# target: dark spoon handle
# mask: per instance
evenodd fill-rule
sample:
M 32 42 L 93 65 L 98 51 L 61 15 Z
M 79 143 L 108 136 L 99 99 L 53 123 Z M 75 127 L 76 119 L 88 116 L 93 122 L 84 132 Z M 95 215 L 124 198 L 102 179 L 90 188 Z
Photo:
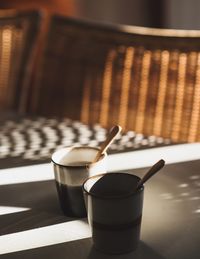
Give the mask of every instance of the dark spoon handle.
M 165 165 L 165 161 L 162 159 L 160 160 L 150 168 L 150 169 L 138 183 L 136 187 L 136 190 L 140 188 L 145 182 L 157 172 Z

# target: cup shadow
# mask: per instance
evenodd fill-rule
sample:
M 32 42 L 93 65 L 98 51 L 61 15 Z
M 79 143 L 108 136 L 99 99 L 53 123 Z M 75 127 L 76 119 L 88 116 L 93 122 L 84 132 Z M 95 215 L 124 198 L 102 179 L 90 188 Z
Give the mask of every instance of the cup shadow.
M 142 241 L 140 241 L 140 243 L 138 247 L 135 251 L 125 254 L 115 255 L 111 255 L 102 253 L 96 250 L 92 244 L 92 246 L 89 254 L 87 258 L 88 259 L 109 259 L 113 258 L 122 259 L 160 259 L 164 259 L 166 258 L 161 255 L 160 255 L 146 244 Z
M 64 222 L 78 219 L 65 216 L 61 211 L 57 194 L 55 183 L 52 179 L 47 181 L 34 182 L 6 185 L 0 186 L 0 209 L 2 207 L 27 208 L 27 210 L 11 213 L 10 212 L 0 215 L 0 234 L 2 235 L 11 233 L 19 231 L 22 231 L 38 227 L 41 227 Z

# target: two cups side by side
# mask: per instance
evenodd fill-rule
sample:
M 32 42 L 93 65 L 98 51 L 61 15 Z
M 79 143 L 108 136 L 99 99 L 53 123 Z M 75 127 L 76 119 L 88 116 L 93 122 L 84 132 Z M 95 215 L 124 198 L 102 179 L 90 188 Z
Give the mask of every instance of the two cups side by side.
M 102 155 L 98 162 L 93 163 L 95 157 L 99 149 L 97 148 L 85 146 L 77 146 L 64 148 L 55 152 L 52 156 L 52 160 L 54 169 L 55 179 L 59 200 L 62 210 L 66 216 L 73 217 L 88 217 L 88 221 L 91 229 L 94 247 L 101 252 L 112 254 L 121 254 L 133 251 L 137 248 L 140 237 L 140 233 L 142 214 L 144 186 L 135 192 L 135 188 L 140 178 L 134 175 L 126 173 L 106 173 L 106 166 L 107 154 Z

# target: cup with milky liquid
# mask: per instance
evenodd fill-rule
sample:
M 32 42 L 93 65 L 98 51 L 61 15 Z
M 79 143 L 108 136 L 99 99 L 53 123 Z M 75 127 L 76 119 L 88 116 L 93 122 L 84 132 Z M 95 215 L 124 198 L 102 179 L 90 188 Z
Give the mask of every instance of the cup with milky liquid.
M 137 248 L 140 238 L 140 231 L 142 215 L 143 201 L 143 193 L 144 189 L 143 185 L 138 189 L 136 190 L 137 183 L 139 182 L 140 178 L 132 174 L 116 172 L 118 173 L 108 173 L 88 178 L 83 184 L 83 190 L 88 216 L 88 220 L 91 230 L 94 247 L 99 251 L 110 254 L 121 254 L 131 252 Z
M 97 162 L 93 163 L 99 149 L 94 147 L 84 146 L 73 146 L 61 149 L 53 153 L 52 157 L 52 161 L 54 170 L 55 179 L 59 201 L 62 210 L 65 215 L 71 217 L 86 217 L 87 214 L 83 197 L 82 186 L 83 182 L 89 177 L 93 176 L 99 173 L 106 173 L 106 161 L 107 153 L 103 154 Z

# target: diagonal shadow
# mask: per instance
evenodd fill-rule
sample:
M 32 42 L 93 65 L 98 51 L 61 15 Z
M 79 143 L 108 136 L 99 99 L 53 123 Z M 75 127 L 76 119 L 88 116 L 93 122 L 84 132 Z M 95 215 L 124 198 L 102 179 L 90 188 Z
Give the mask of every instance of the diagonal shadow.
M 63 259 L 134 259 L 164 259 L 166 258 L 160 255 L 146 244 L 144 242 L 140 242 L 140 244 L 137 250 L 133 252 L 125 254 L 119 255 L 109 255 L 99 252 L 93 247 L 91 238 L 88 238 L 69 242 L 50 246 L 33 249 L 18 252 L 4 255 L 1 256 L 1 259 L 19 259 L 23 258 L 30 259 L 50 258 Z
M 8 185 L 0 186 L 0 206 L 22 207 L 29 208 L 30 210 L 13 213 L 0 216 L 0 235 L 26 230 L 38 227 L 41 227 L 64 222 L 78 219 L 76 218 L 66 217 L 61 211 L 57 195 L 55 184 L 56 183 L 52 180 L 49 181 L 35 182 Z
M 56 190 L 55 183 L 52 179 L 47 181 L 31 182 L 27 183 L 13 184 L 0 186 L 0 205 L 3 206 L 30 207 L 29 208 L 48 211 L 53 213 L 57 213 L 59 210 L 59 204 L 58 202 Z

